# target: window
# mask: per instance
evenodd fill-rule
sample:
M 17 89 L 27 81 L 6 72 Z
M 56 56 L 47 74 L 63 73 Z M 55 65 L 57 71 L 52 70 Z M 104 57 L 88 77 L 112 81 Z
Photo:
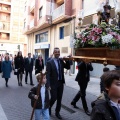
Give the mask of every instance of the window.
M 42 12 L 43 8 L 42 6 L 39 10 L 39 18 L 43 17 L 42 16 Z
M 64 39 L 64 27 L 65 26 L 59 28 L 59 37 L 60 39 Z
M 41 36 L 37 35 L 36 36 L 36 43 L 37 43 L 41 42 L 39 40 L 40 38 L 39 37 Z
M 47 42 L 48 40 L 48 32 L 44 32 L 46 33 L 37 34 L 36 37 L 35 43 Z

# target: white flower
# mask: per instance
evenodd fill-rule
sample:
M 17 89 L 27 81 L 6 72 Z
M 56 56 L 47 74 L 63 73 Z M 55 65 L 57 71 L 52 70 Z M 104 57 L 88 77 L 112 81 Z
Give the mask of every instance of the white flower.
M 108 35 L 102 36 L 102 42 L 103 44 L 107 43 L 111 43 L 112 41 L 113 36 L 110 34 L 106 34 Z

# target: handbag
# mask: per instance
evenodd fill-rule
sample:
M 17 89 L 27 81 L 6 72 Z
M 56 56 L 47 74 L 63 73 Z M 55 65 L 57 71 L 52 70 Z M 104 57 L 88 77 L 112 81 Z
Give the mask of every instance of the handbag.
M 18 69 L 15 69 L 14 71 L 14 75 L 17 75 L 18 73 Z

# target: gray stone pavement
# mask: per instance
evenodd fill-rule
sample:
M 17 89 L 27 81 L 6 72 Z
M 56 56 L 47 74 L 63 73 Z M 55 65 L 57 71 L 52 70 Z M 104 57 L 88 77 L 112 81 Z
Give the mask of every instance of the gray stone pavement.
M 23 87 L 18 86 L 16 76 L 12 74 L 12 75 L 9 81 L 9 86 L 7 89 L 5 86 L 5 82 L 3 78 L 0 78 L 0 113 L 4 113 L 2 114 L 0 114 L 0 120 L 29 120 L 30 118 L 31 113 L 32 109 L 30 104 L 30 100 L 28 97 L 28 93 L 31 87 L 29 84 L 29 80 L 28 79 L 28 84 L 26 85 L 23 77 Z M 75 77 L 75 75 L 71 76 L 65 75 L 66 80 L 66 84 L 65 84 L 63 97 L 62 102 L 61 114 L 63 118 L 63 120 L 88 120 L 91 118 L 85 114 L 82 107 L 81 100 L 78 100 L 80 101 L 76 104 L 79 106 L 79 109 L 74 109 L 70 104 L 71 101 L 75 95 L 78 91 L 79 87 L 78 88 L 77 82 L 74 81 Z M 90 83 L 89 83 L 86 96 L 89 109 L 91 110 L 91 102 L 96 99 L 96 98 L 99 94 L 99 87 L 98 89 L 99 83 L 99 79 L 93 78 L 92 78 Z M 55 116 L 55 104 L 52 109 L 52 113 L 51 120 L 57 120 L 57 118 Z M 34 84 L 38 83 L 37 82 L 35 78 L 35 75 L 33 75 Z M 7 118 L 7 119 L 5 118 L 6 116 Z

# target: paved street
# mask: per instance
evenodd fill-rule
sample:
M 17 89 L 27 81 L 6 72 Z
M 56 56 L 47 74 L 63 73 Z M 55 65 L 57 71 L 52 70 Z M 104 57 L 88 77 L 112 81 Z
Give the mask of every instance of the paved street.
M 12 73 L 12 77 L 9 81 L 9 87 L 7 88 L 5 87 L 5 83 L 4 79 L 0 78 L 0 116 L 0 120 L 29 120 L 32 109 L 30 105 L 30 100 L 28 97 L 28 93 L 31 87 L 29 84 L 26 85 L 23 78 L 23 87 L 20 87 L 18 86 L 16 76 L 15 77 Z M 73 108 L 70 104 L 71 101 L 77 92 L 79 88 L 77 84 L 78 83 L 74 81 L 75 77 L 75 75 L 71 76 L 66 75 L 66 83 L 63 96 L 61 114 L 64 120 L 74 120 L 72 119 L 79 120 L 89 120 L 90 118 L 84 112 L 82 108 L 81 99 L 77 104 L 79 107 L 79 109 L 77 110 Z M 95 97 L 99 95 L 99 79 L 95 78 L 91 78 L 91 81 L 88 86 L 87 91 L 87 100 L 89 108 L 91 111 L 91 107 L 90 105 L 91 101 L 95 100 L 97 98 Z M 55 112 L 54 110 L 55 106 L 53 106 L 51 120 L 57 120 L 55 116 Z M 37 83 L 36 79 L 35 81 L 35 77 L 33 74 L 34 82 L 35 83 Z

